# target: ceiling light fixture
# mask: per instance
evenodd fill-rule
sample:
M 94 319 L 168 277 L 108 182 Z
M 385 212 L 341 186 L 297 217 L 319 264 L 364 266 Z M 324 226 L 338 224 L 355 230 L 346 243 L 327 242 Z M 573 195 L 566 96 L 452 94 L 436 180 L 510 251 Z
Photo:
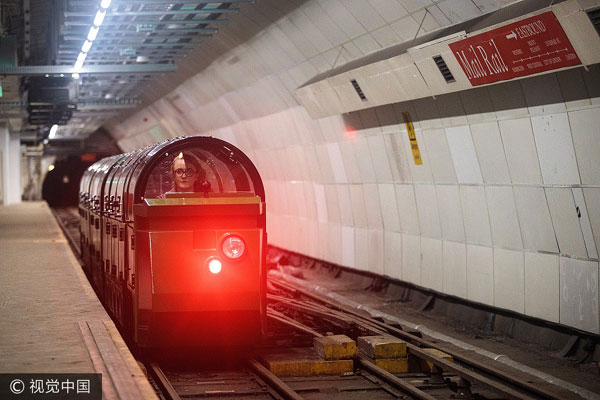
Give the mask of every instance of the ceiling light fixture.
M 87 36 L 87 40 L 83 44 L 81 49 L 73 68 L 75 72 L 71 75 L 75 79 L 79 79 L 79 73 L 82 68 L 88 53 L 91 49 L 93 42 L 96 38 L 106 15 L 107 10 L 111 3 L 111 0 L 101 0 L 100 5 L 100 9 L 98 9 L 93 21 L 93 24 L 90 28 Z
M 84 63 L 87 56 L 87 53 L 80 52 L 75 63 L 74 68 L 77 72 L 78 71 L 82 68 L 83 64 Z
M 90 26 L 89 34 L 88 32 L 87 39 L 89 41 L 93 41 L 96 39 L 99 29 L 100 28 L 96 26 L 92 26 L 91 28 Z
M 58 129 L 58 125 L 55 124 L 51 126 L 50 132 L 48 138 L 51 139 L 53 139 L 55 136 Z
M 97 12 L 93 22 L 95 26 L 99 27 L 102 25 L 104 18 L 106 14 L 106 10 L 105 9 L 101 9 L 97 11 Z
M 81 51 L 82 52 L 86 53 L 90 50 L 93 43 L 92 41 L 86 40 L 82 46 Z

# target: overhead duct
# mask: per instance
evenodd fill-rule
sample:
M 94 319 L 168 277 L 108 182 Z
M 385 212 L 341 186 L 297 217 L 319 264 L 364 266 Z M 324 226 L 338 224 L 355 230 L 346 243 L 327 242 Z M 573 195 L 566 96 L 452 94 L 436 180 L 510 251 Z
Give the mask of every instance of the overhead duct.
M 73 111 L 77 109 L 77 87 L 75 82 L 72 78 L 56 77 L 30 77 L 29 82 L 28 101 L 29 123 L 33 125 L 65 125 L 73 115 Z
M 600 38 L 596 31 L 598 22 L 597 10 L 600 5 L 600 0 L 569 0 L 556 4 L 542 0 L 533 0 L 514 4 L 496 12 L 418 38 L 416 46 L 406 43 L 373 54 L 317 76 L 296 90 L 297 97 L 309 114 L 314 118 L 336 115 L 373 107 L 465 90 L 480 86 L 547 73 L 563 69 L 600 63 Z M 529 45 L 532 40 L 537 40 L 535 45 Z M 361 91 L 357 97 L 357 86 Z

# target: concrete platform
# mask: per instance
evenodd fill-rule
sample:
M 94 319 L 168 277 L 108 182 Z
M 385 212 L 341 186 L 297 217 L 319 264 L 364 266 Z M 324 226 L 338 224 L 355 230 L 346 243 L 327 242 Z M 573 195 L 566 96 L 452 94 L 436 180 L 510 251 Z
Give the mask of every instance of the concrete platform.
M 104 399 L 156 399 L 154 392 L 95 294 L 46 203 L 42 202 L 31 202 L 0 207 L 0 355 L 0 373 L 102 373 Z

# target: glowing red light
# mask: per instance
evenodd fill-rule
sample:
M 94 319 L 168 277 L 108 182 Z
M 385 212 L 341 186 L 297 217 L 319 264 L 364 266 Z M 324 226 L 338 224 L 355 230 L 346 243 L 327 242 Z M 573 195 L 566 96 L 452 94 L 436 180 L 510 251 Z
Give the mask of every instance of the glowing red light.
M 211 259 L 208 264 L 209 270 L 211 273 L 216 274 L 220 273 L 222 268 L 222 264 L 220 260 L 216 259 Z
M 345 133 L 344 131 L 344 136 L 348 139 L 355 139 L 357 135 L 356 130 L 351 126 L 346 126 Z

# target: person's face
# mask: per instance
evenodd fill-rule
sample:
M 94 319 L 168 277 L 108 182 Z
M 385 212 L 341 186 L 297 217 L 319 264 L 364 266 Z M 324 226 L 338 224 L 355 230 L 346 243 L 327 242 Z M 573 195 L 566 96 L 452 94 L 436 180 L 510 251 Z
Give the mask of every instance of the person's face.
M 187 167 L 185 160 L 181 158 L 175 158 L 173 165 L 173 172 L 176 186 L 176 190 L 180 192 L 189 192 L 193 191 L 194 184 L 196 180 L 198 172 L 195 167 L 190 163 Z M 193 173 L 188 176 L 187 173 L 193 170 Z

